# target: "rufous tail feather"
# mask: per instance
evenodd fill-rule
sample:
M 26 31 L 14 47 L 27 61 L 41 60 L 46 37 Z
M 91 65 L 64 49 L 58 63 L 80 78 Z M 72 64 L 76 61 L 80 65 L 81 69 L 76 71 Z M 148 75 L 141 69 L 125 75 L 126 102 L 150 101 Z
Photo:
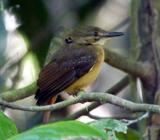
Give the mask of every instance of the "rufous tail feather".
M 51 112 L 52 111 L 44 111 L 43 120 L 43 124 L 47 124 L 49 120 Z M 54 104 L 58 96 L 58 94 L 54 96 L 51 100 L 46 103 L 46 105 L 49 105 Z

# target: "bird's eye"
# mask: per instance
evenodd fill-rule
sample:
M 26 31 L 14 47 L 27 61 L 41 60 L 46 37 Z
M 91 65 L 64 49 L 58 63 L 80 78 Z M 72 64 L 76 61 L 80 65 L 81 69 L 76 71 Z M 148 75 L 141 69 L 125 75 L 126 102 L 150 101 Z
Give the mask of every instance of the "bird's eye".
M 93 36 L 97 37 L 98 36 L 98 32 L 93 32 Z
M 65 39 L 66 43 L 68 43 L 68 44 L 73 42 L 72 38 L 70 37 L 69 37 Z

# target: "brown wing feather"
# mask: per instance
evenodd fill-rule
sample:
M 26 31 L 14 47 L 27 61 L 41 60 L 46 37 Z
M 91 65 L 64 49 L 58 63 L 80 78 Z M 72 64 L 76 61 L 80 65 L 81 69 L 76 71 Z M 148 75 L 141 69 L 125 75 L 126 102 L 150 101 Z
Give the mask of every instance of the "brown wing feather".
M 46 103 L 48 101 L 54 96 L 58 94 L 60 92 L 64 90 L 75 82 L 81 77 L 87 73 L 92 68 L 95 63 L 96 59 L 96 56 L 90 52 L 86 52 L 85 50 L 81 51 L 77 51 L 77 49 L 73 49 L 76 47 L 68 46 L 67 45 L 68 49 L 64 48 L 55 53 L 52 60 L 41 72 L 38 79 L 37 84 L 39 88 L 36 93 L 35 97 L 38 101 L 37 100 L 37 105 L 42 105 Z M 72 47 L 72 49 L 71 53 L 66 51 L 70 51 L 70 47 Z
M 70 85 L 76 81 L 76 77 L 74 77 L 74 71 L 70 71 L 70 72 L 63 76 L 63 78 L 59 77 L 64 80 L 59 80 L 58 78 L 58 84 L 55 82 L 51 83 L 51 85 L 46 89 L 42 91 L 41 90 L 37 90 L 37 93 L 35 98 L 37 98 L 38 99 L 37 104 L 38 105 L 42 105 L 48 101 L 54 96 L 58 94 L 58 93 L 62 91 Z M 56 83 L 55 85 L 53 84 Z

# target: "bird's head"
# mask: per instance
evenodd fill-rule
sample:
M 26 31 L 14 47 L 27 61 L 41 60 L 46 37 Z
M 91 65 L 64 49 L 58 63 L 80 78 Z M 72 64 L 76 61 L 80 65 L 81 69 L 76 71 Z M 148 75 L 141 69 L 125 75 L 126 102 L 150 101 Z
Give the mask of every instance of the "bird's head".
M 105 40 L 110 38 L 113 37 L 124 35 L 124 33 L 120 32 L 108 32 L 98 27 L 90 26 L 85 26 L 81 27 L 74 29 L 70 32 L 68 34 L 65 40 L 67 44 L 71 43 L 86 44 L 94 44 L 98 43 L 99 44 L 103 44 Z

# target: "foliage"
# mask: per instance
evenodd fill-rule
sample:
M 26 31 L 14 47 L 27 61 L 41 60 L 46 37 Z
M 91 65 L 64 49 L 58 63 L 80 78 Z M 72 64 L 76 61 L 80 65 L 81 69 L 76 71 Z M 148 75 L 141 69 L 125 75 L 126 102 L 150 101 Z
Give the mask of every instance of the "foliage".
M 5 115 L 4 114 L 0 109 L 0 140 L 6 140 L 6 139 L 11 137 L 17 134 L 18 134 L 18 133 L 17 129 L 15 125 L 12 121 L 13 120 L 11 120 Z
M 59 122 L 51 124 L 41 126 L 34 128 L 33 129 L 16 136 L 15 136 L 9 140 L 22 140 L 20 139 L 27 140 L 31 140 L 47 139 L 49 140 L 54 139 L 58 140 L 65 139 L 96 139 L 100 138 L 106 140 L 108 139 L 106 134 L 100 130 L 96 128 L 90 126 L 81 122 L 75 121 L 67 121 L 63 122 Z
M 106 140 L 126 140 L 129 138 L 136 138 L 136 140 L 140 139 L 138 133 L 132 130 L 127 130 L 127 126 L 123 123 L 120 121 L 112 119 L 101 119 L 103 120 L 99 120 L 91 122 L 87 124 L 77 121 L 64 121 L 50 124 L 36 127 L 30 130 L 23 133 L 10 138 L 9 140 L 22 140 L 20 139 L 27 140 L 34 140 L 45 139 L 50 140 L 54 139 L 59 140 L 65 139 L 76 140 L 80 139 L 83 140 L 101 139 Z

